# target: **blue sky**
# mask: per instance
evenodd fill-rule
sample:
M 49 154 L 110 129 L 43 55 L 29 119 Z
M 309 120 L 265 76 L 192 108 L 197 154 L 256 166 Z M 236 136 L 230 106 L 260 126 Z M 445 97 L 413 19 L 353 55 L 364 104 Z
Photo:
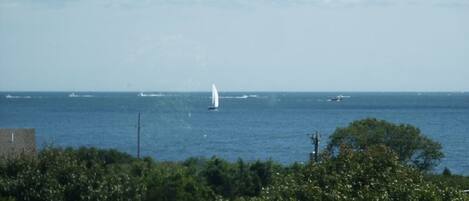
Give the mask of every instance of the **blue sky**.
M 250 0 L 216 1 L 190 0 L 134 0 L 0 0 L 0 91 L 209 91 L 211 83 L 216 83 L 220 91 L 469 91 L 469 0 L 293 0 L 286 1 Z

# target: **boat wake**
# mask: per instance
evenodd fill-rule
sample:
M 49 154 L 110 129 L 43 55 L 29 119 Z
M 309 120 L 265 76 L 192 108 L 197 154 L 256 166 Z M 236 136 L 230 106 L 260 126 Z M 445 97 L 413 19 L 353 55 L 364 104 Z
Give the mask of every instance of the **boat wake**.
M 73 93 L 72 93 L 68 95 L 68 97 L 73 98 L 90 98 L 95 96 L 92 95 L 81 95 Z
M 138 96 L 143 97 L 162 97 L 166 95 L 159 93 L 145 93 L 141 92 L 143 93 L 138 94 Z
M 10 99 L 28 99 L 33 97 L 30 96 L 13 96 L 9 94 L 5 96 L 5 98 Z
M 226 99 L 242 99 L 253 98 L 257 98 L 260 96 L 256 95 L 243 95 L 239 96 L 223 96 L 219 98 Z

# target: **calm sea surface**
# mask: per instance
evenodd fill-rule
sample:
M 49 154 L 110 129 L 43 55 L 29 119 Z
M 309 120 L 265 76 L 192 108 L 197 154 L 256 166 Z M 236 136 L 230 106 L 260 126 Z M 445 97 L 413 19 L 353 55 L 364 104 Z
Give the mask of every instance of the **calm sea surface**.
M 192 156 L 201 156 L 210 157 L 214 155 L 231 160 L 242 158 L 247 160 L 264 159 L 271 159 L 284 163 L 307 160 L 312 147 L 307 134 L 317 130 L 322 134 L 321 147 L 325 146 L 331 133 L 338 127 L 344 127 L 351 121 L 368 117 L 373 117 L 399 123 L 410 123 L 420 128 L 424 134 L 441 143 L 446 156 L 437 170 L 447 167 L 454 173 L 469 175 L 469 93 L 320 93 L 283 93 L 257 92 L 221 93 L 220 108 L 216 113 L 206 110 L 210 103 L 210 93 L 153 93 L 154 96 L 141 97 L 136 93 L 76 93 L 77 97 L 69 97 L 69 93 L 0 92 L 0 127 L 27 127 L 36 128 L 36 137 L 39 145 L 50 144 L 57 146 L 94 146 L 102 148 L 115 148 L 132 154 L 136 153 L 136 135 L 137 113 L 141 112 L 142 155 L 154 157 L 159 160 L 182 160 Z M 341 102 L 328 102 L 327 99 L 340 94 L 350 97 Z

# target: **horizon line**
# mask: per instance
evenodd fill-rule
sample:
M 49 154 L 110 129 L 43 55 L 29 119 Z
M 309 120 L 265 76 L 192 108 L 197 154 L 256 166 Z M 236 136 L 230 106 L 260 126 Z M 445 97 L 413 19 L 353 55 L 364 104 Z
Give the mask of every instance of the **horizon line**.
M 464 93 L 469 92 L 468 90 L 406 90 L 386 90 L 382 91 L 370 90 L 334 90 L 309 90 L 248 90 L 223 90 L 218 93 L 228 92 L 226 93 L 240 93 L 245 92 L 249 93 L 254 92 L 260 92 L 293 93 Z M 59 93 L 68 93 L 73 92 L 80 93 L 85 92 L 90 93 L 156 93 L 201 93 L 210 92 L 210 90 L 203 91 L 195 90 L 189 90 L 185 91 L 181 90 L 0 90 L 0 93 L 25 93 L 29 92 L 36 93 L 48 92 Z

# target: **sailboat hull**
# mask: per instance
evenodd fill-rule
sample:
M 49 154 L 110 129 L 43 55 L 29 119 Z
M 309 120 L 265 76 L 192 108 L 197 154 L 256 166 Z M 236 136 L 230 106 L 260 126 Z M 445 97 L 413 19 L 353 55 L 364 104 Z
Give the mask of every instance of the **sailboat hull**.
M 211 106 L 207 108 L 209 109 L 207 110 L 212 111 L 218 111 L 218 107 Z

